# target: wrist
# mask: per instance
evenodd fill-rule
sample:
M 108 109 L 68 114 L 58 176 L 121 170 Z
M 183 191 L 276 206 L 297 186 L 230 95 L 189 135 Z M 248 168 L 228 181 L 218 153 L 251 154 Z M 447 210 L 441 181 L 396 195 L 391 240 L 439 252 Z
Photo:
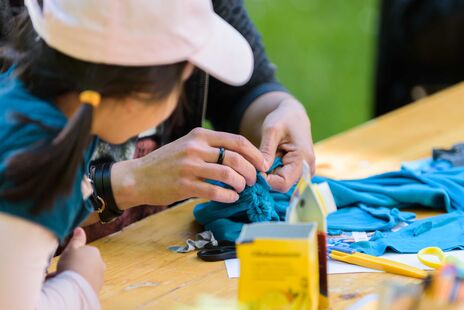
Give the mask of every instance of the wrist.
M 137 190 L 138 188 L 137 183 L 140 160 L 135 159 L 125 161 L 117 162 L 113 164 L 111 172 L 111 184 L 113 192 L 114 199 L 118 207 L 123 210 L 142 204 L 139 200 L 140 200 L 140 196 Z

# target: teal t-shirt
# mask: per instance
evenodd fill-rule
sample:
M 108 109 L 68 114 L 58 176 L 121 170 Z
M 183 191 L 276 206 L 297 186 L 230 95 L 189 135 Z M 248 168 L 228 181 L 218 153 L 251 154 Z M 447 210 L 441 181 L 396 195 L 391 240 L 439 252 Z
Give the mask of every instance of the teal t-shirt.
M 52 133 L 34 124 L 22 124 L 16 121 L 13 116 L 16 113 L 22 114 L 32 119 L 37 120 L 50 127 L 59 129 L 64 127 L 67 121 L 65 115 L 53 104 L 33 96 L 25 89 L 20 81 L 12 76 L 12 69 L 5 73 L 0 75 L 0 192 L 12 185 L 5 175 L 6 166 L 9 158 L 16 153 L 45 138 L 50 138 Z M 89 202 L 83 200 L 83 195 L 81 189 L 81 182 L 88 168 L 89 161 L 93 151 L 95 143 L 91 143 L 86 152 L 84 160 L 76 175 L 74 184 L 68 196 L 60 198 L 48 209 L 38 214 L 33 215 L 30 211 L 34 205 L 34 201 L 26 200 L 18 202 L 10 202 L 0 198 L 0 211 L 34 222 L 50 230 L 61 240 L 67 237 L 93 210 Z M 49 184 L 50 188 L 55 185 Z

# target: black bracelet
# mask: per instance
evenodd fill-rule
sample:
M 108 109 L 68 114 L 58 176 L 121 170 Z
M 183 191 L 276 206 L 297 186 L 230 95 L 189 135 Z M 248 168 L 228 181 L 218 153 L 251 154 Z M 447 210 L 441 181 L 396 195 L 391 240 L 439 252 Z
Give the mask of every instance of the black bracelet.
M 111 168 L 114 162 L 108 162 L 92 166 L 90 170 L 90 178 L 94 186 L 94 193 L 92 196 L 92 202 L 96 211 L 98 212 L 101 223 L 107 223 L 111 222 L 124 213 L 122 209 L 121 211 L 117 206 L 113 194 L 111 184 Z

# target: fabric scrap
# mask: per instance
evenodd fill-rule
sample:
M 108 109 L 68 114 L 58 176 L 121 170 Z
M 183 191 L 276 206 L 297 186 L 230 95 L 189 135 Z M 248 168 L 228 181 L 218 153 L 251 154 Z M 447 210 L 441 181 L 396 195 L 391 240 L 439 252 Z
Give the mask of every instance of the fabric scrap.
M 186 240 L 186 245 L 184 246 L 174 246 L 167 248 L 170 250 L 179 253 L 187 253 L 196 250 L 204 248 L 206 245 L 211 244 L 214 246 L 218 246 L 218 241 L 215 239 L 214 234 L 210 231 L 206 231 L 196 234 L 195 240 L 190 239 Z

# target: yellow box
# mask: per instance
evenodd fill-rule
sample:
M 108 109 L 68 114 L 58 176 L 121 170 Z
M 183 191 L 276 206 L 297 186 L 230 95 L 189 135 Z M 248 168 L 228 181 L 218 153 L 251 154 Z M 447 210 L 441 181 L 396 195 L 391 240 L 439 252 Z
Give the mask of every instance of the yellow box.
M 272 222 L 270 223 L 258 223 L 245 225 L 237 242 L 237 253 L 240 260 L 239 300 L 242 305 L 251 310 L 318 309 L 319 289 L 317 230 L 317 223 L 292 224 Z

